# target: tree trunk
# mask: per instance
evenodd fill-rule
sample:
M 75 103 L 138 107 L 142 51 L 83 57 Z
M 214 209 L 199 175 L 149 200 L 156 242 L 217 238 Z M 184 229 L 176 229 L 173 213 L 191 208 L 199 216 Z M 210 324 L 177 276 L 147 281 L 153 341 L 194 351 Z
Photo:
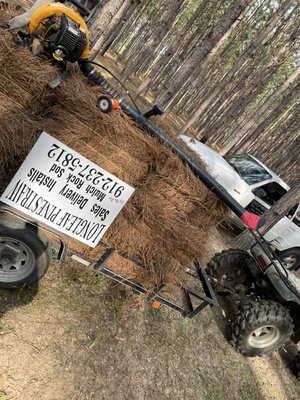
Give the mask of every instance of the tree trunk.
M 130 0 L 124 2 L 123 6 L 119 9 L 118 14 L 116 17 L 117 20 L 115 24 L 111 25 L 111 27 L 110 31 L 101 46 L 101 48 L 99 52 L 100 55 L 104 55 L 113 43 L 114 41 L 117 37 L 121 29 L 127 18 L 127 17 L 131 16 L 138 4 L 140 0 Z M 124 9 L 125 5 L 128 4 L 129 2 L 129 5 Z
M 90 58 L 93 59 L 98 53 L 108 33 L 119 21 L 122 16 L 119 14 L 119 10 L 122 10 L 122 13 L 125 13 L 128 6 L 130 6 L 131 0 L 108 0 L 104 5 L 99 16 L 96 20 L 92 25 L 90 29 L 91 33 L 91 54 Z
M 251 134 L 244 137 L 234 148 L 235 152 L 237 150 L 241 153 L 246 152 L 250 150 L 255 147 L 257 141 L 261 138 L 265 141 L 263 137 L 268 127 L 272 125 L 279 117 L 280 115 L 284 116 L 287 106 L 291 100 L 292 101 L 298 98 L 300 87 L 300 83 L 298 83 L 282 100 L 278 106 L 268 115 L 261 113 L 252 116 L 251 119 L 253 122 L 253 128 L 255 124 L 255 130 L 251 129 Z M 269 98 L 266 102 L 269 104 L 264 103 L 259 109 L 259 110 L 263 109 L 266 113 L 269 108 L 274 102 L 274 100 Z
M 269 109 L 270 105 L 274 103 L 282 94 L 288 87 L 290 85 L 300 76 L 300 67 L 297 67 L 290 76 L 269 98 L 262 107 L 258 109 L 255 115 L 241 128 L 236 136 L 221 150 L 220 155 L 224 155 L 236 144 L 243 139 L 246 134 L 257 121 L 260 117 L 264 116 L 264 113 Z
M 248 47 L 233 66 L 224 76 L 222 80 L 210 90 L 207 96 L 198 107 L 197 114 L 200 115 L 206 110 L 220 92 L 223 91 L 226 86 L 231 80 L 238 71 L 247 64 L 251 60 L 253 56 L 253 52 L 261 50 L 259 46 L 262 41 L 276 26 L 281 17 L 285 14 L 289 7 L 293 4 L 293 0 L 286 0 L 276 12 L 265 27 L 260 32 L 253 40 Z M 208 135 L 206 139 L 209 137 Z
M 151 66 L 161 45 L 178 20 L 179 17 L 184 8 L 185 5 L 188 0 L 176 0 L 168 7 L 167 12 L 161 14 L 156 24 L 149 33 L 149 36 L 143 42 L 139 50 L 137 57 L 130 62 L 128 67 L 123 70 L 122 75 L 122 80 L 125 81 L 131 74 L 135 74 L 139 73 L 142 74 L 147 72 Z
M 218 22 L 204 38 L 195 50 L 190 58 L 183 62 L 177 74 L 170 81 L 167 86 L 160 95 L 159 99 L 163 104 L 167 103 L 168 98 L 170 98 L 170 93 L 174 95 L 182 85 L 189 77 L 195 65 L 202 61 L 217 44 L 231 26 L 237 19 L 247 6 L 251 0 L 236 0 L 231 5 Z
M 267 233 L 273 226 L 297 204 L 300 202 L 300 179 L 299 182 L 292 188 L 277 202 L 268 210 L 264 214 L 265 219 L 266 217 L 266 222 L 260 231 L 263 235 Z

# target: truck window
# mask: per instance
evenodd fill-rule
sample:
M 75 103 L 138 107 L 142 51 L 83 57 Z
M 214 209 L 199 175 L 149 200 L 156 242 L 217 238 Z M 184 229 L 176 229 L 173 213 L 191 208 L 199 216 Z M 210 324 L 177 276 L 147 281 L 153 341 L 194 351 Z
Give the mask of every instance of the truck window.
M 286 191 L 282 186 L 275 182 L 270 182 L 270 183 L 263 185 L 262 186 L 258 188 L 253 190 L 253 193 L 258 197 L 269 205 L 271 206 L 275 204 L 279 199 L 287 193 L 287 189 Z
M 246 183 L 250 185 L 264 181 L 270 179 L 272 177 L 265 168 L 264 168 L 258 163 L 248 155 L 230 155 L 224 157 L 226 160 L 234 169 Z

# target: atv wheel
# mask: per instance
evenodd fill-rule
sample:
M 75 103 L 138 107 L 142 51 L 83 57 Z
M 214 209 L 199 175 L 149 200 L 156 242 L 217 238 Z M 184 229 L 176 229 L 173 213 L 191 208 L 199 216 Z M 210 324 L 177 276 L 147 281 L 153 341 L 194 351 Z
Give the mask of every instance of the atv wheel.
M 211 283 L 216 292 L 241 292 L 245 287 L 245 283 L 252 277 L 247 267 L 247 261 L 252 258 L 247 252 L 237 249 L 229 249 L 216 254 L 207 266 L 206 271 L 209 276 L 213 278 Z
M 50 263 L 50 247 L 45 237 L 39 232 L 37 228 L 33 228 L 31 225 L 20 219 L 3 214 L 0 218 L 0 288 L 11 289 L 22 287 L 38 281 L 46 272 Z
M 300 353 L 299 351 L 294 360 L 293 370 L 295 375 L 300 382 Z
M 282 347 L 287 340 L 291 338 L 293 331 L 293 321 L 287 309 L 279 303 L 267 300 L 263 300 L 258 303 L 248 303 L 243 305 L 230 324 L 229 332 L 230 340 L 238 351 L 245 355 L 250 357 L 257 356 L 261 356 L 269 353 Z

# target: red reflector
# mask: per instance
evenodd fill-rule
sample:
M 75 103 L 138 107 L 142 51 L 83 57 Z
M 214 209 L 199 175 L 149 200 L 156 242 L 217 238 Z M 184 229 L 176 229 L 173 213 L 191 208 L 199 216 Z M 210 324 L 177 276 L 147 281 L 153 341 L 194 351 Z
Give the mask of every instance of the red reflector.
M 262 255 L 258 255 L 260 256 L 257 256 L 257 258 L 262 268 L 264 268 L 268 265 L 267 264 L 265 260 Z

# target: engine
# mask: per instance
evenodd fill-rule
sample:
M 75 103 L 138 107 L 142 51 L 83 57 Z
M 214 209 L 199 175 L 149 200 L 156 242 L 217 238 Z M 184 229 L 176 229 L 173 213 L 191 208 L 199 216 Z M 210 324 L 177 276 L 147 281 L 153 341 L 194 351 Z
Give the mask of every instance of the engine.
M 32 47 L 34 55 L 38 55 L 50 59 L 54 59 L 59 62 L 69 61 L 73 63 L 79 60 L 88 59 L 89 53 L 89 32 L 84 21 L 80 15 L 73 10 L 60 3 L 49 3 L 39 8 L 31 15 L 29 25 L 29 33 L 32 39 L 33 43 Z
M 87 44 L 87 40 L 85 32 L 77 24 L 64 14 L 62 14 L 60 18 L 54 15 L 49 18 L 45 25 L 45 33 L 43 39 L 43 52 L 48 58 L 52 57 L 58 61 L 63 61 L 76 62 L 81 56 Z M 41 33 L 37 29 L 34 33 L 35 37 L 39 38 Z

